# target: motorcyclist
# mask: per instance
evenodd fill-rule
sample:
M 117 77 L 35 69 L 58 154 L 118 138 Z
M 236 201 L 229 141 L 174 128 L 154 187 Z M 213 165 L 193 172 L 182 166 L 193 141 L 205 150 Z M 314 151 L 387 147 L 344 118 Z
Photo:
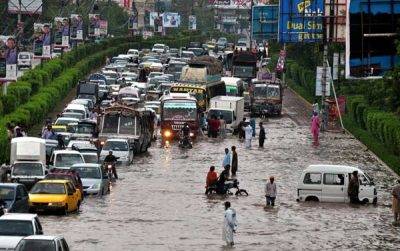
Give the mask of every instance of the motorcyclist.
M 216 191 L 218 194 L 224 194 L 226 190 L 225 187 L 225 183 L 227 180 L 231 180 L 229 178 L 229 173 L 230 165 L 226 165 L 221 173 L 218 178 L 218 181 L 216 183 L 217 188 Z
M 191 131 L 189 126 L 188 123 L 185 122 L 184 125 L 181 130 L 181 133 L 183 137 L 182 141 L 183 140 L 182 144 L 183 143 L 185 143 L 189 142 L 190 132 Z
M 112 163 L 112 172 L 116 180 L 117 178 L 118 180 L 118 176 L 116 170 L 116 166 L 115 168 L 116 163 L 119 158 L 118 158 L 113 155 L 113 151 L 111 150 L 110 150 L 108 155 L 105 157 L 104 162 L 105 163 Z M 107 173 L 107 167 L 105 164 L 106 171 Z

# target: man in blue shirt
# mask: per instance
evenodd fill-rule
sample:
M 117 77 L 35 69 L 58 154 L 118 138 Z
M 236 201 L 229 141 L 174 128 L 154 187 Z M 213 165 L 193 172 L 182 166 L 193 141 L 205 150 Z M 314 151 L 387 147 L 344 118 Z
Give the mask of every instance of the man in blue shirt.
M 17 64 L 17 51 L 15 45 L 16 47 L 16 42 L 14 38 L 11 37 L 7 39 L 7 48 L 5 52 L 6 64 L 7 65 L 12 65 Z
M 225 148 L 225 154 L 222 164 L 224 168 L 228 165 L 232 164 L 231 163 L 231 154 L 229 153 L 229 149 L 227 148 Z
M 62 36 L 69 36 L 69 24 L 68 19 L 63 19 L 62 34 Z

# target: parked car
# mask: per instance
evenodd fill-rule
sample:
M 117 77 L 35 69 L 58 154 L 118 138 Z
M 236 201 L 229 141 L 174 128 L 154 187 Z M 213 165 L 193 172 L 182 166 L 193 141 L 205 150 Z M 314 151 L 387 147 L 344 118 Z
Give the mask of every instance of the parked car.
M 9 213 L 0 217 L 0 250 L 14 250 L 20 240 L 26 236 L 35 235 L 42 235 L 43 233 L 42 227 L 38 217 L 36 214 L 14 213 Z
M 74 170 L 81 178 L 83 184 L 83 188 L 84 194 L 99 195 L 105 195 L 108 191 L 108 181 L 109 183 L 108 177 L 102 165 L 100 164 L 90 164 L 87 163 L 83 164 L 76 164 L 72 166 L 70 170 Z
M 80 190 L 75 187 L 71 181 L 67 180 L 43 180 L 36 183 L 29 192 L 30 210 L 36 212 L 60 212 L 63 214 L 68 214 L 69 212 L 78 211 L 81 203 L 81 195 Z
M 29 199 L 28 192 L 26 188 L 23 184 L 15 183 L 0 183 L 0 201 L 3 201 L 4 205 L 4 208 L 5 212 L 10 213 L 28 213 L 29 209 Z
M 337 165 L 328 165 L 322 164 L 320 165 L 310 165 L 304 170 L 299 180 L 297 191 L 297 201 L 308 201 L 331 202 L 349 202 L 349 198 L 347 193 L 349 182 L 351 178 L 351 174 L 357 170 L 360 184 L 359 195 L 360 202 L 377 204 L 377 191 L 372 178 L 363 171 L 356 167 Z
M 21 52 L 19 53 L 18 54 L 18 59 L 17 63 L 18 69 L 25 68 L 32 69 L 32 56 L 30 52 Z
M 33 236 L 29 236 L 22 238 L 15 249 L 15 251 L 30 251 L 34 250 L 47 251 L 68 251 L 70 250 L 66 241 L 64 237 L 60 236 L 46 236 L 42 235 L 38 236 L 32 235 Z

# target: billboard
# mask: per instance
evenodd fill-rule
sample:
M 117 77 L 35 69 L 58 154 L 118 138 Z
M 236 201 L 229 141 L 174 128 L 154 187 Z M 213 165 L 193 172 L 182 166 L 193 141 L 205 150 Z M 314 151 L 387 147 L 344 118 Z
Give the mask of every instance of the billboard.
M 8 11 L 9 13 L 18 14 L 42 14 L 42 0 L 9 0 L 8 5 Z M 21 7 L 19 4 L 21 1 Z
M 88 35 L 93 37 L 94 36 L 100 36 L 100 24 L 101 18 L 100 14 L 89 14 L 89 22 L 88 31 Z
M 128 29 L 133 30 L 137 30 L 138 28 L 138 14 L 137 10 L 135 8 L 136 12 L 135 10 L 130 16 L 128 22 Z
M 190 15 L 189 18 L 189 30 L 196 30 L 197 27 L 195 26 L 197 26 L 196 21 L 196 16 L 192 15 Z
M 277 39 L 278 33 L 278 25 L 279 9 L 279 5 L 260 5 L 258 6 L 254 6 L 252 12 L 252 37 L 254 40 L 258 40 Z
M 155 19 L 156 21 L 158 17 L 158 13 L 156 12 L 150 12 L 150 16 L 149 25 L 151 26 L 155 26 Z
M 163 19 L 162 25 L 167 28 L 170 27 L 179 27 L 180 23 L 180 17 L 178 13 L 165 12 L 163 15 Z
M 397 33 L 398 25 L 398 21 L 400 18 L 400 0 L 371 0 L 367 1 L 359 0 L 348 1 L 347 9 L 346 50 L 346 66 L 345 70 L 346 78 L 377 78 L 382 77 L 385 72 L 391 70 L 395 65 L 399 63 L 399 58 L 396 50 L 395 41 L 398 37 Z
M 47 23 L 34 23 L 34 33 L 33 38 L 34 36 L 33 47 L 33 54 L 34 52 L 33 58 L 42 59 L 47 59 L 51 58 L 51 45 L 52 41 L 51 30 L 51 24 Z
M 324 0 L 293 0 L 289 1 L 285 0 L 286 1 L 280 1 L 280 9 L 279 32 L 279 42 L 292 42 L 296 43 L 301 42 L 308 43 L 323 42 L 324 14 L 324 7 L 325 5 Z
M 78 14 L 71 14 L 70 19 L 71 19 L 70 34 L 70 39 L 73 40 L 83 40 L 83 22 L 82 15 Z
M 6 39 L 0 41 L 0 80 L 7 81 L 15 81 L 15 80 L 17 76 L 17 64 L 18 56 L 17 58 L 18 53 L 17 42 L 15 38 L 11 36 L 9 36 L 5 38 Z
M 69 46 L 69 38 L 70 34 L 69 25 L 69 18 L 65 17 L 55 17 L 54 20 L 54 30 L 53 28 L 54 34 L 54 47 L 57 48 L 68 48 Z
M 104 20 L 100 20 L 100 35 L 106 36 L 108 32 L 108 21 Z

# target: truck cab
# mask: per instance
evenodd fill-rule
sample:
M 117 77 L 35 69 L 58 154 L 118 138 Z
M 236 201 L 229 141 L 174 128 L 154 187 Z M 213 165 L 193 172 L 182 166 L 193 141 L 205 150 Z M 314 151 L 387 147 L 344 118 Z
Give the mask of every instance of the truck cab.
M 11 178 L 12 182 L 16 182 L 21 183 L 27 186 L 28 188 L 35 184 L 39 180 L 43 179 L 47 173 L 46 162 L 46 144 L 45 140 L 39 138 L 29 137 L 21 137 L 12 139 L 11 144 L 10 165 L 11 163 Z

